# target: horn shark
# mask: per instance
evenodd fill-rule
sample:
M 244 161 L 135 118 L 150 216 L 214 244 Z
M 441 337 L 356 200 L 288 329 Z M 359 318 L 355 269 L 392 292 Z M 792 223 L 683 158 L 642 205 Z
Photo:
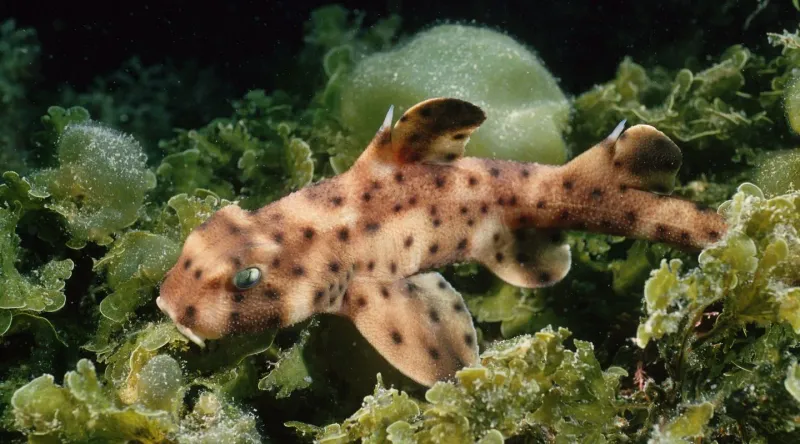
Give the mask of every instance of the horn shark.
M 571 267 L 570 251 L 561 234 L 563 230 L 582 230 L 669 243 L 687 250 L 698 250 L 720 239 L 727 227 L 717 212 L 669 195 L 682 160 L 681 150 L 663 133 L 645 124 L 624 129 L 624 121 L 605 139 L 562 166 L 464 157 L 465 144 L 487 116 L 478 106 L 453 98 L 433 98 L 413 106 L 392 126 L 392 107 L 372 142 L 347 172 L 299 190 L 253 212 L 231 205 L 221 209 L 188 236 L 178 260 L 162 282 L 157 303 L 183 334 L 202 347 L 205 340 L 290 326 L 321 312 L 348 317 L 376 350 L 404 374 L 423 385 L 431 385 L 478 361 L 476 330 L 461 295 L 440 274 L 429 270 L 454 262 L 477 261 L 509 284 L 527 288 L 547 287 L 562 280 Z

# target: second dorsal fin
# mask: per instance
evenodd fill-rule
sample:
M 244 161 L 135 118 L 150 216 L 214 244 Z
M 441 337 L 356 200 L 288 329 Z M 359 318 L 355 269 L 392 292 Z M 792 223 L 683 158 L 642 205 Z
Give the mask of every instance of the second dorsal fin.
M 434 163 L 449 162 L 463 156 L 466 144 L 472 132 L 484 122 L 486 117 L 482 109 L 466 101 L 453 98 L 435 98 L 418 103 L 405 112 L 392 129 L 391 125 L 393 106 L 388 112 L 383 124 L 365 154 L 389 163 L 430 162 Z

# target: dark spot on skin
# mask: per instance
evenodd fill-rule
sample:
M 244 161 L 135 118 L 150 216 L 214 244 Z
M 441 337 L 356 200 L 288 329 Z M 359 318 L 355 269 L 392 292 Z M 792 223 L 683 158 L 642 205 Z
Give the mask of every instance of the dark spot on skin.
M 401 172 L 397 172 L 396 174 L 395 172 L 394 178 L 397 183 L 402 183 L 404 180 L 404 176 Z
M 387 287 L 383 286 L 382 286 L 380 290 L 381 294 L 383 298 L 387 299 L 390 297 L 390 293 Z
M 276 300 L 280 299 L 280 294 L 276 289 L 272 288 L 268 288 L 264 291 L 263 296 L 271 300 Z
M 627 211 L 624 216 L 627 222 L 632 224 L 633 223 L 636 221 L 636 217 L 635 213 L 631 211 Z
M 245 297 L 243 293 L 235 293 L 234 292 L 233 297 L 234 302 L 240 303 L 244 300 L 244 296 Z
M 437 244 L 433 244 L 429 247 L 429 251 L 432 255 L 433 254 L 437 253 L 439 249 L 439 245 Z
M 439 281 L 437 284 L 438 288 L 444 290 L 447 286 L 446 282 L 443 280 L 439 280 Z
M 497 254 L 496 252 L 495 258 L 498 263 L 502 262 L 504 259 L 504 254 L 499 252 Z
M 428 352 L 430 356 L 433 360 L 437 360 L 440 359 L 440 354 L 438 350 L 432 347 L 428 349 Z
M 526 169 L 522 169 L 524 170 L 521 170 L 521 176 L 524 178 L 528 178 L 530 175 L 530 171 Z
M 317 290 L 314 295 L 314 300 L 315 304 L 317 304 L 324 298 L 325 294 L 326 293 L 322 290 Z
M 491 176 L 495 178 L 499 177 L 500 173 L 499 169 L 495 168 L 491 168 L 490 171 L 489 170 Z
M 465 333 L 464 336 L 464 342 L 466 345 L 471 347 L 473 345 L 474 341 L 473 337 L 471 333 Z
M 530 259 L 529 255 L 528 255 L 524 253 L 518 253 L 516 256 L 516 260 L 521 263 L 527 263 Z
M 231 224 L 228 226 L 229 232 L 231 235 L 235 235 L 241 233 L 241 229 L 237 226 L 233 224 Z
M 406 285 L 406 289 L 409 297 L 413 296 L 413 293 L 417 291 L 418 287 L 414 283 L 410 282 L 407 282 Z
M 273 259 L 271 264 L 272 268 L 279 268 L 280 266 L 280 259 L 276 258 L 274 259 Z
M 468 210 L 469 209 L 465 206 L 461 206 L 460 208 L 460 212 L 463 216 L 463 214 L 467 214 Z
M 474 225 L 474 221 L 473 219 L 469 219 L 467 222 L 467 225 L 471 227 L 472 226 Z
M 367 304 L 367 302 L 365 298 L 363 297 L 359 297 L 356 301 L 357 306 L 360 308 L 364 308 Z
M 411 247 L 413 243 L 413 238 L 412 236 L 408 236 L 404 241 L 404 247 L 407 248 Z
M 441 220 L 437 218 L 432 221 L 433 226 L 437 228 L 441 225 Z
M 408 115 L 404 114 L 399 120 L 401 122 L 406 122 L 408 119 Z
M 231 312 L 230 315 L 230 323 L 237 325 L 240 323 L 241 317 L 240 313 L 238 312 Z
M 376 181 L 373 181 L 372 184 L 372 189 L 374 190 L 378 190 L 382 187 L 381 186 L 380 182 Z
M 236 268 L 239 269 L 237 268 L 241 267 L 242 263 L 241 259 L 237 257 L 232 257 L 231 260 L 232 265 Z
M 691 237 L 689 232 L 684 231 L 680 233 L 680 238 L 683 243 L 689 243 Z
M 511 206 L 516 206 L 518 202 L 517 196 L 516 195 L 512 195 L 508 202 L 508 205 Z
M 617 167 L 621 167 L 622 164 L 621 161 L 614 161 L 613 164 L 613 166 L 619 168 Z
M 341 294 L 344 291 L 344 287 L 342 283 L 340 282 L 338 285 L 338 290 Z M 335 297 L 334 295 L 333 297 Z
M 436 205 L 431 205 L 429 212 L 431 216 L 436 216 L 438 212 L 437 207 Z
M 453 304 L 453 310 L 456 312 L 460 312 L 464 311 L 464 306 L 462 302 L 458 301 Z
M 420 133 L 416 132 L 409 135 L 408 140 L 407 138 L 409 144 L 415 144 L 420 141 L 422 137 Z
M 390 267 L 390 271 L 393 275 L 394 274 L 397 272 L 397 265 L 395 262 L 391 262 Z
M 697 203 L 694 203 L 696 210 L 700 212 L 714 212 L 716 211 L 712 208 L 706 205 L 699 202 L 695 202 Z
M 296 276 L 301 276 L 305 274 L 305 270 L 304 267 L 297 265 L 292 268 L 292 274 Z
M 393 206 L 393 211 L 396 213 L 400 212 L 402 209 L 402 205 L 398 203 L 399 204 L 395 204 L 394 208 Z
M 657 225 L 655 234 L 657 240 L 662 241 L 666 239 L 667 235 L 667 228 L 663 225 Z
M 467 136 L 467 134 L 463 133 L 458 133 L 453 136 L 453 140 L 462 140 L 466 138 Z
M 499 232 L 493 235 L 493 240 L 494 242 L 498 242 L 499 241 L 501 236 Z
M 340 241 L 347 242 L 349 239 L 349 230 L 346 228 L 341 228 L 338 232 L 338 238 Z
M 488 205 L 486 204 L 482 204 L 480 208 L 480 212 L 484 214 L 487 214 L 488 212 Z
M 371 199 L 371 194 L 368 192 L 364 192 L 362 195 L 362 200 L 365 202 L 369 202 Z
M 574 183 L 572 180 L 569 179 L 565 179 L 562 184 L 565 190 L 571 190 L 573 189 Z
M 338 196 L 331 198 L 331 203 L 335 206 L 341 206 L 343 203 L 343 198 Z
M 543 200 L 539 200 L 536 205 L 537 208 L 539 209 L 543 209 L 545 206 L 545 202 Z
M 504 198 L 505 197 L 499 197 L 497 200 L 497 204 L 501 206 L 504 206 L 506 202 Z
M 559 214 L 559 219 L 562 221 L 564 221 L 568 219 L 570 215 L 568 210 L 564 209 Z
M 367 265 L 367 266 L 368 271 L 373 271 L 375 267 L 375 261 L 371 260 L 370 260 Z
M 416 196 L 412 196 L 409 200 L 409 205 L 412 206 L 416 205 L 417 201 L 417 197 Z
M 440 322 L 440 319 L 439 314 L 435 309 L 431 309 L 429 312 L 429 316 L 432 322 L 436 323 Z
M 450 161 L 452 161 L 456 159 L 457 158 L 457 154 L 453 153 L 449 153 L 445 155 L 445 160 Z
M 194 306 L 190 305 L 185 308 L 184 315 L 185 317 L 190 319 L 194 318 L 194 317 L 196 313 L 196 309 Z
M 720 233 L 719 232 L 715 230 L 712 230 L 708 232 L 709 238 L 716 241 L 717 240 L 719 239 L 720 235 Z
M 457 245 L 457 249 L 462 250 L 466 248 L 467 244 L 467 239 L 461 239 Z
M 432 112 L 430 108 L 428 107 L 424 107 L 420 109 L 419 112 L 421 116 L 426 118 L 431 116 L 432 114 Z
M 627 185 L 623 184 L 622 183 L 619 187 L 619 191 L 622 193 L 624 193 L 626 192 L 628 188 Z
M 437 176 L 435 180 L 435 185 L 437 188 L 441 188 L 444 187 L 445 183 L 445 181 L 444 177 L 440 176 Z
M 402 335 L 397 331 L 396 330 L 391 333 L 391 335 L 392 341 L 397 345 L 401 344 L 403 341 Z
M 329 305 L 332 306 L 334 305 L 337 299 L 336 295 L 334 294 L 332 294 L 329 298 Z M 339 289 L 340 293 L 342 290 L 341 286 Z
M 183 266 L 184 270 L 188 270 L 191 267 L 192 261 L 191 259 L 186 259 L 183 264 Z
M 540 272 L 538 276 L 539 281 L 542 283 L 547 283 L 551 281 L 552 277 L 550 273 L 546 272 Z
M 375 232 L 379 230 L 380 226 L 380 224 L 376 222 L 369 222 L 371 223 L 367 223 L 365 226 L 366 231 L 371 232 Z
M 590 194 L 591 199 L 597 200 L 601 198 L 603 194 L 602 190 L 598 188 L 593 188 Z
M 280 316 L 276 314 L 273 314 L 269 316 L 265 322 L 265 327 L 268 329 L 276 329 L 280 327 L 281 323 Z
M 340 263 L 336 262 L 330 262 L 328 265 L 329 270 L 334 273 L 338 273 L 340 270 Z
M 279 244 L 282 244 L 284 240 L 284 237 L 283 233 L 277 232 L 279 233 L 274 233 L 273 236 L 274 241 Z
M 311 228 L 306 228 L 303 233 L 304 237 L 309 240 L 313 238 L 315 233 L 315 231 Z
M 471 175 L 468 179 L 468 184 L 470 187 L 474 186 L 478 184 L 478 180 L 476 177 L 472 176 Z
M 203 270 L 199 269 L 195 271 L 194 275 L 195 279 L 200 279 L 202 275 L 202 271 Z

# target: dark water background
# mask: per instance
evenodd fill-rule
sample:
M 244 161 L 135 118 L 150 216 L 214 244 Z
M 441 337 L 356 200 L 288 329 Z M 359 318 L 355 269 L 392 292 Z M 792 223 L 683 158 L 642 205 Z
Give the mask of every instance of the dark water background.
M 51 90 L 66 82 L 80 91 L 96 76 L 113 71 L 132 56 L 139 56 L 145 66 L 166 61 L 196 61 L 200 67 L 215 66 L 217 76 L 231 88 L 235 98 L 252 88 L 271 89 L 290 86 L 296 78 L 285 69 L 303 45 L 303 27 L 312 9 L 332 2 L 320 1 L 238 1 L 210 2 L 178 0 L 122 2 L 38 1 L 7 0 L 0 2 L 0 17 L 17 19 L 19 27 L 35 27 L 43 47 L 42 76 L 38 87 Z M 472 21 L 505 31 L 534 48 L 568 94 L 576 94 L 613 77 L 616 67 L 626 54 L 645 66 L 656 62 L 670 68 L 682 68 L 687 58 L 703 59 L 718 54 L 733 43 L 742 43 L 757 53 L 768 44 L 764 33 L 793 28 L 799 14 L 788 0 L 703 1 L 677 0 L 656 2 L 637 0 L 527 1 L 502 2 L 487 0 L 443 1 L 362 1 L 341 2 L 344 7 L 365 11 L 367 24 L 395 12 L 403 18 L 402 32 L 408 34 L 442 21 Z M 759 4 L 767 6 L 756 14 Z

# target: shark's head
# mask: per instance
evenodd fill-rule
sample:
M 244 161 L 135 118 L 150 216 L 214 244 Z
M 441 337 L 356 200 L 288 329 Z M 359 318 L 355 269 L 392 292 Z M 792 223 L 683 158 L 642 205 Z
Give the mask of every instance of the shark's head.
M 215 339 L 227 334 L 280 327 L 283 323 L 285 310 L 281 283 L 285 278 L 281 270 L 279 245 L 282 239 L 259 234 L 264 232 L 261 220 L 253 213 L 247 212 L 234 204 L 221 209 L 188 236 L 178 261 L 167 274 L 160 288 L 160 293 L 156 301 L 159 308 L 171 318 L 181 333 L 202 347 L 205 339 Z

